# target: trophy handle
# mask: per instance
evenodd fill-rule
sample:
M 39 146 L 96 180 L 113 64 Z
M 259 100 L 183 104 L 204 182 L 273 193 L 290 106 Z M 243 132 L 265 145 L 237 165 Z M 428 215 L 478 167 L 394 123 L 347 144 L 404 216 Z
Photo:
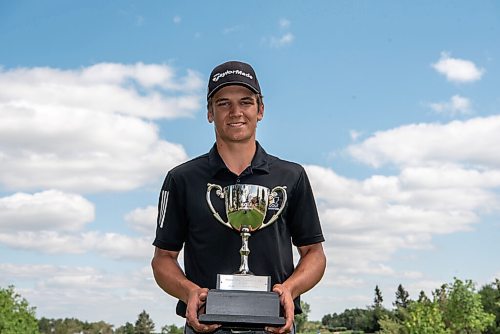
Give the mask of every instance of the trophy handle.
M 216 187 L 216 194 L 219 198 L 223 199 L 224 198 L 224 194 L 221 186 L 214 184 L 212 184 L 208 183 L 207 185 L 206 200 L 212 213 L 213 213 L 214 218 L 216 219 L 224 225 L 230 228 L 232 228 L 232 227 L 229 223 L 224 221 L 219 214 L 214 208 L 211 202 L 210 195 L 212 189 Z
M 261 225 L 259 229 L 270 225 L 276 221 L 283 210 L 285 206 L 287 201 L 287 197 L 286 186 L 277 186 L 272 189 L 270 195 L 275 194 L 276 190 L 280 190 L 283 195 L 283 200 L 281 205 L 278 211 L 272 216 L 268 222 Z

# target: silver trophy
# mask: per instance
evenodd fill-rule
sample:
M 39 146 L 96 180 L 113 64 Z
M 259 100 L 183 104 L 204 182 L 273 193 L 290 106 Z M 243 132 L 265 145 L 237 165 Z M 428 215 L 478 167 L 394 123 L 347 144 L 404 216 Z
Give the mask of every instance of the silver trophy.
M 276 186 L 272 190 L 263 186 L 247 184 L 241 184 L 231 185 L 224 188 L 215 184 L 207 184 L 206 200 L 214 218 L 227 227 L 240 233 L 242 240 L 242 246 L 240 250 L 241 262 L 239 270 L 232 275 L 219 274 L 217 280 L 217 289 L 209 291 L 206 308 L 206 314 L 200 315 L 200 321 L 207 323 L 221 323 L 227 327 L 236 328 L 254 328 L 267 325 L 282 326 L 285 319 L 279 316 L 280 309 L 279 298 L 275 293 L 270 292 L 270 276 L 256 276 L 249 270 L 248 257 L 250 253 L 248 242 L 251 233 L 271 225 L 276 221 L 283 210 L 287 201 L 286 186 Z M 213 189 L 217 190 L 216 195 L 225 202 L 227 220 L 226 222 L 214 208 L 210 196 Z M 267 210 L 271 208 L 276 211 L 269 220 L 265 222 Z M 283 197 L 277 196 L 279 191 Z

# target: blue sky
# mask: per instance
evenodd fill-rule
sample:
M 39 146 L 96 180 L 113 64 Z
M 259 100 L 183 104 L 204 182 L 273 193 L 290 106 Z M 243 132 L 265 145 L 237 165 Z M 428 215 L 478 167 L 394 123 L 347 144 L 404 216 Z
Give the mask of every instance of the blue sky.
M 206 120 L 205 100 L 207 77 L 214 66 L 227 60 L 243 60 L 254 65 L 265 97 L 265 119 L 259 124 L 258 139 L 269 153 L 304 164 L 314 189 L 326 238 L 328 270 L 319 286 L 302 297 L 311 305 L 310 319 L 320 320 L 323 315 L 372 304 L 374 285 L 379 285 L 389 308 L 398 284 L 403 284 L 415 299 L 421 289 L 429 293 L 455 277 L 474 280 L 479 287 L 500 277 L 500 266 L 492 260 L 499 251 L 500 134 L 500 5 L 493 1 L 376 1 L 264 1 L 248 2 L 114 1 L 104 2 L 28 1 L 0 2 L 0 287 L 12 284 L 37 308 L 37 315 L 54 318 L 73 317 L 91 321 L 105 320 L 118 326 L 134 319 L 145 308 L 158 326 L 183 322 L 174 315 L 175 300 L 161 292 L 152 278 L 150 267 L 158 195 L 164 175 L 171 167 L 207 151 L 214 142 L 213 128 Z

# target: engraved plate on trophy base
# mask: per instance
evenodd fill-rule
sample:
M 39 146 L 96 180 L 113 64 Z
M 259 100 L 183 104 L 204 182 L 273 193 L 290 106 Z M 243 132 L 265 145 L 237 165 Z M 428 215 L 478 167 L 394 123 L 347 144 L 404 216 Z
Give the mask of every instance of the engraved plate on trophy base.
M 224 328 L 243 329 L 262 329 L 267 326 L 282 327 L 285 323 L 285 319 L 280 316 L 280 303 L 279 296 L 274 292 L 230 290 L 210 290 L 207 296 L 206 305 L 206 313 L 199 316 L 200 323 L 210 324 L 221 324 Z
M 255 291 L 264 291 L 269 292 L 271 283 L 270 276 L 241 275 L 231 275 L 217 274 L 217 289 L 222 290 L 232 290 Z

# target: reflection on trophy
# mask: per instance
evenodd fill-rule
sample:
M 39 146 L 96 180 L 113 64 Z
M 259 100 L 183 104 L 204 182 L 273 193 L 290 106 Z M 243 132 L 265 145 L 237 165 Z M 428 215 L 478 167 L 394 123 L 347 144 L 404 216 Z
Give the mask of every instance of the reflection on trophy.
M 284 318 L 280 316 L 280 304 L 278 295 L 270 291 L 270 276 L 254 276 L 248 267 L 248 257 L 250 253 L 248 242 L 251 233 L 268 226 L 275 222 L 283 210 L 287 200 L 286 186 L 278 186 L 270 190 L 264 186 L 244 184 L 231 185 L 224 188 L 215 184 L 208 184 L 206 198 L 209 207 L 215 218 L 224 225 L 240 233 L 242 240 L 242 246 L 240 250 L 241 262 L 239 270 L 233 275 L 218 275 L 216 290 L 210 290 L 207 297 L 206 310 L 205 314 L 200 315 L 200 322 L 209 323 L 219 323 L 231 328 L 261 328 L 267 325 L 276 326 L 282 326 L 285 322 Z M 227 221 L 223 220 L 220 215 L 213 207 L 210 197 L 212 189 L 216 189 L 216 195 L 225 202 Z M 267 222 L 264 221 L 270 203 L 277 211 Z M 277 207 L 277 190 L 282 194 L 281 206 Z

